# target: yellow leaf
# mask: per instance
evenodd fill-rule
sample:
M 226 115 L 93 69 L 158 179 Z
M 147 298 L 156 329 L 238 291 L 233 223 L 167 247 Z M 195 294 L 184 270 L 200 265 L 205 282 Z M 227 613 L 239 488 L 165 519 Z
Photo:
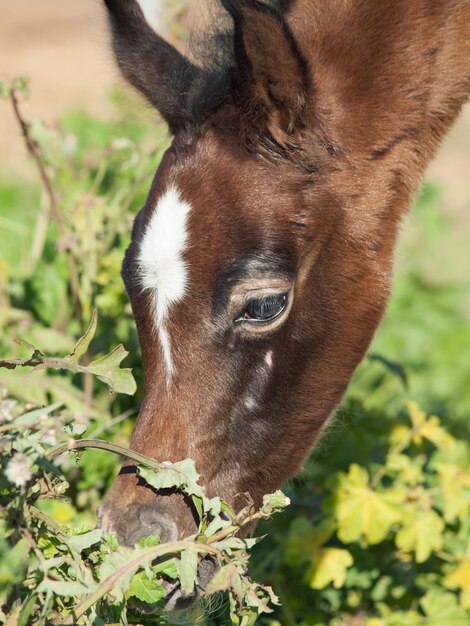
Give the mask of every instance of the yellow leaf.
M 466 609 L 470 609 L 470 558 L 461 562 L 457 569 L 447 575 L 444 580 L 444 584 L 447 588 L 452 589 L 459 588 L 461 591 L 461 605 Z
M 449 464 L 439 464 L 437 468 L 441 481 L 442 489 L 444 500 L 444 512 L 446 522 L 452 523 L 457 519 L 464 522 L 469 512 L 470 506 L 470 495 L 468 491 L 470 487 L 470 472 L 464 470 L 457 465 Z
M 419 508 L 415 505 L 406 506 L 403 528 L 396 535 L 396 543 L 397 547 L 407 552 L 414 552 L 417 563 L 421 563 L 427 560 L 433 551 L 440 550 L 443 544 L 443 533 L 445 526 L 440 516 L 432 509 L 424 510 Z
M 312 565 L 307 573 L 307 577 L 309 584 L 312 589 L 322 589 L 332 583 L 337 590 L 344 586 L 347 570 L 353 563 L 353 557 L 347 550 L 335 548 L 321 548 L 315 554 L 312 560 Z
M 369 477 L 367 471 L 356 465 L 351 465 L 349 473 L 341 477 L 338 490 L 335 494 L 333 507 L 338 521 L 338 536 L 343 542 L 348 543 L 356 541 L 364 536 L 369 545 L 380 543 L 384 540 L 393 525 L 401 520 L 401 511 L 400 506 L 404 498 L 404 491 L 397 489 L 380 492 L 374 491 L 369 484 Z
M 398 446 L 402 446 L 405 441 L 407 442 L 407 447 L 411 441 L 411 429 L 407 426 L 400 424 L 396 424 L 392 429 L 389 438 L 390 445 L 393 447 Z
M 417 459 L 411 459 L 410 457 L 403 454 L 390 453 L 387 457 L 386 464 L 387 468 L 392 471 L 397 473 L 400 480 L 405 483 L 413 486 L 423 482 L 424 478 L 422 470 Z
M 451 451 L 455 446 L 456 441 L 440 424 L 439 418 L 435 416 L 427 417 L 425 412 L 421 410 L 415 402 L 408 402 L 407 406 L 413 426 L 413 443 L 419 446 L 424 438 L 434 444 L 436 447 L 445 451 Z
M 56 521 L 63 524 L 70 522 L 75 516 L 76 512 L 72 505 L 66 502 L 58 501 L 51 501 L 49 505 L 47 513 Z
M 335 528 L 335 524 L 333 519 L 327 518 L 315 526 L 311 521 L 304 517 L 299 517 L 293 521 L 290 527 L 285 549 L 285 554 L 286 562 L 293 565 L 300 561 L 310 561 L 315 551 L 329 540 L 334 532 Z

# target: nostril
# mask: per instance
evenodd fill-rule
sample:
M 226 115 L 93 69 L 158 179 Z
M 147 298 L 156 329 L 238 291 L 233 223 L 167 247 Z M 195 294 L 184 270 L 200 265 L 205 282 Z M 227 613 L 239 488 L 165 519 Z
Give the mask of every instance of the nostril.
M 159 536 L 161 544 L 177 539 L 178 532 L 175 522 L 168 518 L 151 506 L 142 506 L 138 512 L 138 518 L 139 522 L 137 528 L 127 537 L 127 542 L 132 544 L 136 543 L 142 538 L 151 535 Z
M 136 505 L 130 506 L 126 509 L 109 510 L 109 508 L 103 507 L 98 517 L 98 524 L 104 533 L 114 534 L 120 543 L 131 547 L 138 543 L 141 539 L 150 535 L 159 537 L 161 543 L 166 543 L 177 539 L 178 535 L 177 527 L 175 522 L 160 512 L 153 505 L 147 504 L 145 505 Z

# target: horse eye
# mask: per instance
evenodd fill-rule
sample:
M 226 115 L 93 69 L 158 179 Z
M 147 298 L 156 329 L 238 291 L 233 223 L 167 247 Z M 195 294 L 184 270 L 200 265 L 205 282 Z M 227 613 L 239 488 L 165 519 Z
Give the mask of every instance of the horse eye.
M 288 294 L 282 293 L 249 300 L 245 307 L 244 311 L 235 320 L 236 323 L 246 322 L 255 323 L 267 323 L 275 320 L 281 315 L 287 306 L 288 298 Z

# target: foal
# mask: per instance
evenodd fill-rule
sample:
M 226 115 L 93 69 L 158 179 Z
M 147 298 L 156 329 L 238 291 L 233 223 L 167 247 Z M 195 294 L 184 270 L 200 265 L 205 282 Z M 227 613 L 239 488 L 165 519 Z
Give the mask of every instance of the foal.
M 426 166 L 470 92 L 470 0 L 284 0 L 263 3 L 256 0 L 219 0 L 232 29 L 208 39 L 208 65 L 192 62 L 158 36 L 146 22 L 136 0 L 106 0 L 117 61 L 125 77 L 157 108 L 175 136 L 154 178 L 146 204 L 136 218 L 122 273 L 134 312 L 142 349 L 145 380 L 144 399 L 131 441 L 132 448 L 162 461 L 194 458 L 209 495 L 221 495 L 236 507 L 245 502 L 236 495 L 248 492 L 255 503 L 300 469 L 330 415 L 338 404 L 383 315 L 389 292 L 397 227 Z M 173 492 L 158 496 L 139 482 L 132 465 L 122 469 L 103 505 L 102 527 L 131 545 L 147 533 L 159 534 L 164 541 L 195 532 L 194 519 L 182 495 Z

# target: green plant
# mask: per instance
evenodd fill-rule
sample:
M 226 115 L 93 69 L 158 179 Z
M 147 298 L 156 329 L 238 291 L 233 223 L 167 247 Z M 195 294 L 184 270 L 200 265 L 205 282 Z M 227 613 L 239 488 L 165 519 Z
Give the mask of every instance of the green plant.
M 61 411 L 62 403 L 27 411 L 13 400 L 6 398 L 0 403 L 0 526 L 2 539 L 0 543 L 0 623 L 39 624 L 102 624 L 116 622 L 125 624 L 143 612 L 164 613 L 165 585 L 177 580 L 184 594 L 192 594 L 197 584 L 198 565 L 203 558 L 210 557 L 217 563 L 218 570 L 206 590 L 208 596 L 217 592 L 229 592 L 232 624 L 253 624 L 258 614 L 271 611 L 269 604 L 278 600 L 270 588 L 252 582 L 247 574 L 248 552 L 257 540 L 237 538 L 237 532 L 246 525 L 282 510 L 289 502 L 281 492 L 264 497 L 262 508 L 256 511 L 251 505 L 236 514 L 219 498 L 208 499 L 198 482 L 199 476 L 191 459 L 172 464 L 160 463 L 118 445 L 93 439 L 75 440 L 89 426 L 85 420 L 78 424 L 70 413 Z M 49 503 L 63 499 L 68 486 L 62 464 L 55 463 L 64 453 L 94 448 L 111 452 L 133 460 L 137 464 L 140 478 L 155 489 L 176 488 L 191 497 L 199 516 L 199 526 L 196 534 L 184 540 L 159 545 L 159 537 L 147 537 L 133 548 L 118 546 L 115 537 L 103 535 L 99 529 L 61 527 L 47 512 Z M 130 371 L 119 368 L 123 355 L 119 349 L 85 366 L 80 364 L 93 338 L 97 320 L 95 314 L 88 330 L 66 358 L 46 357 L 35 348 L 30 358 L 0 361 L 0 367 L 12 368 L 23 367 L 63 369 L 94 374 L 113 389 L 132 393 L 135 384 Z M 44 441 L 54 444 L 58 440 L 64 441 L 48 448 Z
M 342 446 L 355 450 L 361 465 L 344 460 L 344 470 L 338 459 L 320 451 L 309 465 L 300 485 L 290 494 L 293 502 L 287 536 L 284 522 L 280 531 L 271 529 L 269 543 L 259 547 L 258 559 L 276 555 L 271 565 L 277 573 L 268 579 L 275 589 L 282 589 L 280 597 L 291 613 L 287 623 L 336 626 L 354 618 L 366 626 L 436 626 L 440 624 L 463 626 L 470 620 L 470 446 L 452 436 L 435 416 L 428 417 L 414 402 L 408 402 L 407 409 L 391 419 L 384 415 L 364 412 L 355 427 L 368 428 L 361 443 L 361 433 L 349 433 L 343 437 Z M 341 446 L 332 446 L 339 451 Z

